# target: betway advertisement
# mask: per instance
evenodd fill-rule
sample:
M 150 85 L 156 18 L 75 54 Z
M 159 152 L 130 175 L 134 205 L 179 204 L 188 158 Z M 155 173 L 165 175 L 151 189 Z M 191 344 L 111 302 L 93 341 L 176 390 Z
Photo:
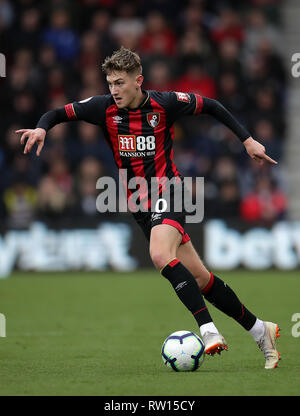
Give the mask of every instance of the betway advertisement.
M 35 222 L 26 230 L 7 230 L 0 235 L 0 278 L 7 278 L 15 270 L 39 272 L 48 271 L 91 270 L 100 272 L 105 270 L 130 271 L 138 268 L 153 267 L 149 256 L 148 243 L 138 225 L 129 218 L 125 221 L 100 222 L 91 228 L 52 228 L 47 224 L 40 222 Z M 213 270 L 229 270 L 242 267 L 253 270 L 260 270 L 274 268 L 289 270 L 298 268 L 300 264 L 300 222 L 279 222 L 268 228 L 254 226 L 250 227 L 238 222 L 232 222 L 228 223 L 222 220 L 214 219 L 197 225 L 193 224 L 187 224 L 186 229 L 195 247 L 207 266 Z
M 224 221 L 218 220 L 210 220 L 204 226 L 204 257 L 207 264 L 214 269 L 234 269 L 242 266 L 249 269 L 256 270 L 268 269 L 272 267 L 289 270 L 299 267 L 300 261 L 300 222 L 279 222 L 275 224 L 269 229 L 261 227 L 254 227 L 247 230 L 241 231 L 241 225 L 236 223 L 236 227 L 228 226 Z

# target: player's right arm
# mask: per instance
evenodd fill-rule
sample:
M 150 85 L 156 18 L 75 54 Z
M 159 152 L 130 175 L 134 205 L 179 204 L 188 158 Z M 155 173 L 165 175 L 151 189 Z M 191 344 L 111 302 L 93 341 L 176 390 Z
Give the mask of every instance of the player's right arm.
M 47 131 L 56 125 L 60 123 L 75 120 L 81 120 L 98 125 L 102 125 L 105 115 L 105 111 L 108 100 L 108 96 L 94 96 L 82 101 L 68 104 L 63 107 L 48 111 L 40 118 L 35 129 L 21 129 L 16 131 L 17 134 L 21 134 L 20 144 L 25 145 L 24 150 L 24 155 L 30 152 L 35 144 L 37 144 L 36 156 L 39 156 L 43 148 Z

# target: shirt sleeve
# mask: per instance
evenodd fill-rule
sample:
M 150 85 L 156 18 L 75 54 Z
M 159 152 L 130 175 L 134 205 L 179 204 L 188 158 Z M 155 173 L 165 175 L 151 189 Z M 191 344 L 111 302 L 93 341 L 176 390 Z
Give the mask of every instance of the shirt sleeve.
M 80 120 L 88 122 L 92 124 L 102 125 L 105 119 L 105 113 L 107 101 L 107 96 L 94 96 L 78 102 L 73 102 L 64 106 L 66 114 L 68 120 Z
M 242 125 L 239 122 L 221 103 L 216 100 L 193 93 L 177 92 L 165 92 L 163 96 L 164 105 L 167 111 L 170 120 L 173 124 L 180 116 L 191 115 L 206 114 L 211 116 L 231 129 L 242 142 L 251 136 L 247 129 Z
M 70 103 L 62 107 L 49 111 L 42 115 L 42 116 L 38 122 L 36 127 L 42 128 L 47 131 L 53 127 L 57 124 L 64 122 L 76 120 L 80 120 L 88 122 L 92 124 L 98 125 L 102 126 L 105 121 L 105 112 L 107 105 L 108 100 L 106 96 L 94 96 L 87 99 L 77 102 Z
M 189 115 L 200 114 L 202 110 L 203 104 L 203 97 L 197 94 L 191 93 L 181 92 L 177 92 L 173 91 L 171 92 L 167 92 L 163 93 L 164 97 L 163 96 L 164 105 L 168 113 L 169 118 L 174 122 L 179 118 L 183 116 Z
M 243 142 L 251 136 L 248 130 L 234 117 L 232 113 L 225 108 L 219 101 L 205 97 L 203 97 L 203 101 L 202 114 L 208 114 L 212 116 L 217 120 L 222 123 L 234 132 L 241 142 Z

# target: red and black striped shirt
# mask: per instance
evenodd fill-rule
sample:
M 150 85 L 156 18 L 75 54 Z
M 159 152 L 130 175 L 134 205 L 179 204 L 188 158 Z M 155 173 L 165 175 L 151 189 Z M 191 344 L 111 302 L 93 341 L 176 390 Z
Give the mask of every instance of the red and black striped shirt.
M 94 96 L 89 99 L 66 105 L 65 109 L 68 120 L 83 120 L 101 126 L 107 143 L 111 149 L 118 168 L 127 170 L 127 180 L 138 177 L 146 178 L 150 189 L 151 178 L 170 178 L 180 175 L 173 161 L 173 124 L 180 117 L 184 115 L 200 114 L 203 104 L 203 99 L 200 95 L 175 92 L 166 92 L 146 91 L 144 100 L 138 108 L 132 109 L 119 109 L 115 103 L 111 95 Z M 150 209 L 150 199 L 145 190 L 140 188 L 140 199 L 147 202 Z M 127 188 L 127 197 L 132 193 Z

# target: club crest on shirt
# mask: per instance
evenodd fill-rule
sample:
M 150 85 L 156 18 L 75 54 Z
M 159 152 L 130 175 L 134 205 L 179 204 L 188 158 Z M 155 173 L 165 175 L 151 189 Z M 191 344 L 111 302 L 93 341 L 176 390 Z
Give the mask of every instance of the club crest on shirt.
M 147 113 L 147 121 L 149 125 L 153 128 L 157 127 L 160 121 L 160 113 L 156 112 L 151 112 L 153 113 Z

